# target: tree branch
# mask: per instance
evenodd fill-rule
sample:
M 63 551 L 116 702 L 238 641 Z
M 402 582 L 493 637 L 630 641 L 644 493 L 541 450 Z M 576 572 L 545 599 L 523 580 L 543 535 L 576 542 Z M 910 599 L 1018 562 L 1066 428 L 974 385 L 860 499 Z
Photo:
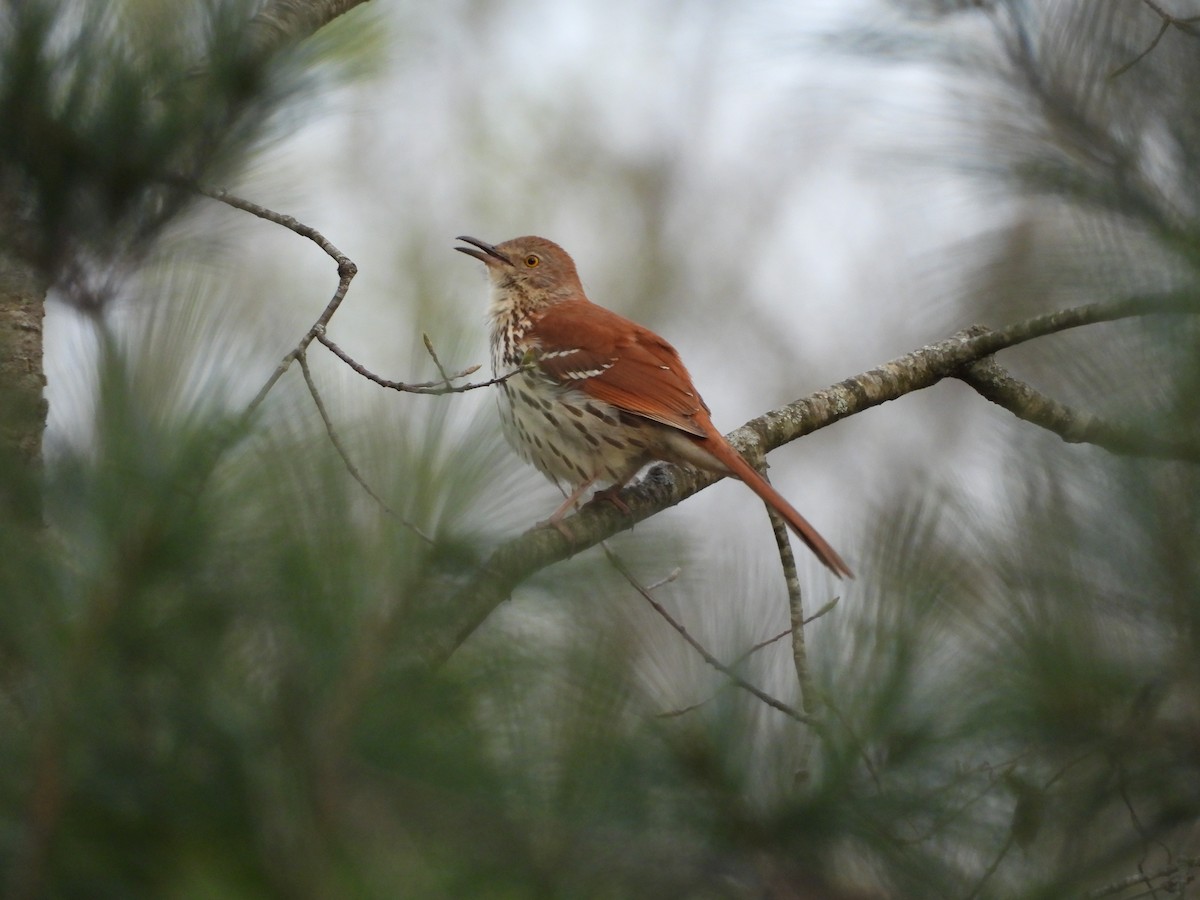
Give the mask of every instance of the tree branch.
M 289 215 L 279 213 L 220 189 L 207 188 L 201 185 L 191 185 L 196 191 L 218 201 L 284 227 L 313 242 L 337 263 L 338 283 L 332 297 L 314 324 L 301 338 L 295 347 L 286 354 L 250 403 L 244 413 L 245 418 L 251 416 L 293 362 L 306 352 L 307 348 L 324 330 L 346 296 L 351 281 L 357 273 L 357 265 L 318 231 Z
M 756 466 L 766 452 L 840 420 L 957 375 L 964 366 L 1030 340 L 1085 325 L 1156 314 L 1194 314 L 1200 312 L 1200 303 L 1188 293 L 1171 293 L 1087 305 L 1042 315 L 995 331 L 978 325 L 950 338 L 912 352 L 755 419 L 728 435 L 728 440 Z M 536 527 L 496 549 L 475 575 L 450 598 L 436 601 L 443 609 L 453 610 L 454 625 L 431 636 L 422 649 L 429 664 L 438 665 L 448 657 L 522 581 L 538 570 L 568 558 L 689 497 L 719 480 L 721 476 L 659 464 L 638 484 L 623 490 L 619 496 L 630 512 L 620 512 L 613 503 L 590 503 L 555 527 Z
M 1053 432 L 1069 443 L 1090 443 L 1116 454 L 1195 462 L 1200 462 L 1200 440 L 1183 438 L 1148 435 L 1131 426 L 1108 422 L 1088 413 L 1075 410 L 1043 394 L 1015 378 L 992 358 L 986 358 L 963 368 L 956 376 L 987 399 L 1008 410 L 1018 417 Z
M 477 363 L 455 374 L 448 374 L 433 351 L 431 343 L 426 335 L 426 345 L 442 377 L 439 381 L 416 383 L 398 382 L 386 379 L 374 373 L 358 362 L 337 344 L 330 339 L 322 328 L 317 335 L 317 340 L 333 353 L 343 362 L 359 375 L 385 388 L 402 392 L 433 395 L 440 395 L 452 393 L 461 393 L 503 383 L 525 369 L 518 369 L 501 376 L 478 382 L 456 385 L 452 382 L 468 377 L 480 368 Z
M 792 658 L 801 695 L 801 706 L 806 714 L 813 716 L 817 715 L 816 694 L 809 671 L 804 626 L 805 620 L 802 595 L 795 556 L 792 549 L 789 529 L 784 519 L 770 507 L 766 507 L 780 560 L 788 596 L 791 627 Z

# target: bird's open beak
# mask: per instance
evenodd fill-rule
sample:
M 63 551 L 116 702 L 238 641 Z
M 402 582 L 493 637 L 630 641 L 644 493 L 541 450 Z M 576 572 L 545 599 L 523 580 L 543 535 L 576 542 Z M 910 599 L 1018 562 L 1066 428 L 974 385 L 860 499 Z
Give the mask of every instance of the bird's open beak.
M 511 266 L 512 262 L 493 245 L 469 236 L 460 236 L 455 239 L 474 245 L 474 248 L 456 247 L 454 249 L 476 258 L 480 260 L 490 267 L 500 262 Z

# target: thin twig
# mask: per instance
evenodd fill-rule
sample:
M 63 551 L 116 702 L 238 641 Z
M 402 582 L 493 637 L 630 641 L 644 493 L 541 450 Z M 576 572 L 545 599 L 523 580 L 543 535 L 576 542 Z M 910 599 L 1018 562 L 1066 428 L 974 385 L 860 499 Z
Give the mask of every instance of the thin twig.
M 1200 31 L 1193 24 L 1200 20 L 1200 16 L 1178 17 L 1167 12 L 1154 0 L 1142 0 L 1143 4 L 1152 10 L 1167 23 L 1192 36 L 1200 36 Z
M 423 332 L 422 336 L 425 347 L 440 375 L 444 384 L 449 385 L 451 378 L 443 366 L 435 350 L 428 333 Z M 479 368 L 477 364 L 471 371 L 477 370 Z
M 768 505 L 766 507 L 782 569 L 788 598 L 791 633 L 792 658 L 800 695 L 802 709 L 807 715 L 814 716 L 818 715 L 817 694 L 811 679 L 807 656 L 803 599 L 795 556 L 791 545 L 789 528 L 783 517 L 774 509 Z M 810 776 L 810 765 L 811 753 L 815 743 L 812 735 L 807 735 L 801 744 L 794 776 L 797 785 L 807 782 Z M 761 471 L 762 477 L 769 481 L 764 463 Z
M 755 644 L 739 656 L 730 664 L 730 668 L 737 668 L 754 654 L 771 645 L 791 635 L 794 630 L 790 627 L 777 634 Z M 719 693 L 714 693 L 708 697 L 686 707 L 666 711 L 658 715 L 663 718 L 676 717 L 699 708 L 714 700 Z M 838 604 L 840 597 L 834 597 L 815 613 L 804 620 L 803 624 L 806 625 L 825 615 Z M 658 585 L 648 587 L 651 591 Z
M 790 627 L 773 636 L 755 644 L 739 657 L 734 664 L 739 664 L 752 655 L 769 646 L 793 634 L 793 628 Z M 803 620 L 802 624 L 807 625 L 822 617 L 834 609 L 840 600 L 840 596 L 835 596 L 816 612 Z
M 847 716 L 843 713 L 839 706 L 832 697 L 827 695 L 822 698 L 826 707 L 830 710 L 849 736 L 877 790 L 882 790 L 882 780 L 876 767 L 871 759 L 866 747 L 866 743 L 859 735 Z
M 327 336 L 326 328 L 345 296 L 351 280 L 357 272 L 357 266 L 318 231 L 291 216 L 274 211 L 223 190 L 213 189 L 193 184 L 193 188 L 203 194 L 231 206 L 282 226 L 314 242 L 338 263 L 339 283 L 333 297 L 318 318 L 293 349 L 287 353 L 247 408 L 247 416 L 254 411 L 294 361 L 316 340 L 329 349 L 358 374 L 386 388 L 404 392 L 436 395 L 469 391 L 502 383 L 522 370 L 518 369 L 503 376 L 472 384 L 458 385 L 451 384 L 478 371 L 480 365 L 473 365 L 454 375 L 447 374 L 435 352 L 428 335 L 424 335 L 425 345 L 442 377 L 440 381 L 412 384 L 384 379 L 366 369 Z
M 350 283 L 357 272 L 357 265 L 345 255 L 316 229 L 301 222 L 289 215 L 279 213 L 223 190 L 210 188 L 197 184 L 192 184 L 196 191 L 218 201 L 284 227 L 313 242 L 337 263 L 338 284 L 332 297 L 312 327 L 307 331 L 294 348 L 287 353 L 247 407 L 244 414 L 247 418 L 255 411 L 293 362 L 303 354 L 311 343 L 326 326 L 346 296 Z
M 602 543 L 601 545 L 610 563 L 647 602 L 661 618 L 665 621 L 704 659 L 706 663 L 729 679 L 731 683 L 754 696 L 769 706 L 804 724 L 813 724 L 813 718 L 770 695 L 744 679 L 729 667 L 722 663 L 696 639 L 655 599 L 649 589 L 641 584 L 615 553 Z
M 817 715 L 815 692 L 808 669 L 804 624 L 803 598 L 794 554 L 791 546 L 789 529 L 785 520 L 768 505 L 767 510 L 776 544 L 788 596 L 792 643 L 792 658 L 801 695 L 801 706 L 807 715 Z M 763 477 L 768 479 L 764 470 Z
M 414 383 L 397 382 L 385 379 L 369 370 L 328 337 L 324 329 L 319 329 L 316 339 L 359 375 L 385 388 L 403 392 L 432 395 L 440 395 L 454 393 L 461 393 L 502 383 L 515 375 L 521 369 L 481 382 L 453 386 L 451 382 L 467 377 L 480 369 L 478 364 L 469 367 L 456 374 L 448 375 L 438 366 L 443 378 L 437 381 Z
M 1190 874 L 1200 867 L 1200 857 L 1181 858 L 1178 863 L 1174 863 L 1148 875 L 1137 873 L 1092 891 L 1085 895 L 1086 900 L 1096 900 L 1116 894 L 1135 886 L 1144 883 L 1147 878 L 1153 881 L 1179 876 L 1185 884 L 1191 881 L 1194 876 Z
M 937 817 L 927 828 L 910 838 L 897 838 L 897 843 L 904 845 L 913 845 L 923 843 L 934 838 L 945 828 L 963 815 L 984 798 L 987 797 L 1020 760 L 1022 756 L 1018 756 L 1008 762 L 997 765 L 986 763 L 959 773 L 947 783 L 935 789 L 934 794 L 950 791 L 968 777 L 978 774 L 985 774 L 988 780 L 983 787 L 968 797 L 955 808 Z
M 676 581 L 680 575 L 682 571 L 681 567 L 677 567 L 664 577 L 657 581 L 645 587 L 647 591 L 653 591 L 669 583 Z
M 1137 869 L 1150 893 L 1155 890 L 1150 877 L 1145 871 L 1145 866 L 1153 845 L 1157 846 L 1165 855 L 1168 862 L 1173 864 L 1173 855 L 1165 843 L 1153 835 L 1144 825 L 1128 792 L 1129 775 L 1125 766 L 1118 761 L 1115 765 L 1117 777 L 1116 782 L 1118 792 L 1128 813 L 1131 824 L 1143 843 L 1143 853 L 1137 864 Z
M 972 890 L 963 900 L 972 900 L 980 894 L 986 884 L 1007 856 L 1012 847 L 1017 841 L 1018 836 L 1015 828 L 1010 827 L 1007 837 L 994 858 L 984 871 Z M 1044 794 L 1069 771 L 1081 762 L 1093 755 L 1093 750 L 1088 750 L 1067 761 L 1037 789 L 1039 793 Z M 1011 767 L 1005 774 L 1012 773 Z M 1002 778 L 992 781 L 993 785 Z
M 1152 52 L 1158 45 L 1162 38 L 1171 27 L 1170 21 L 1164 19 L 1161 23 L 1159 30 L 1148 46 L 1134 58 L 1111 72 L 1108 77 L 1111 80 L 1119 77 L 1134 67 Z
M 441 365 L 426 334 L 425 343 L 442 377 L 442 381 L 413 385 L 387 381 L 366 370 L 326 336 L 326 328 L 347 294 L 350 283 L 357 272 L 357 265 L 316 229 L 286 214 L 280 213 L 225 191 L 192 184 L 196 191 L 220 202 L 286 228 L 313 242 L 337 263 L 338 285 L 332 297 L 320 315 L 291 351 L 286 354 L 245 410 L 244 417 L 252 415 L 294 361 L 299 361 L 307 385 L 323 421 L 328 435 L 349 473 L 378 504 L 384 512 L 411 530 L 427 543 L 433 543 L 433 539 L 420 528 L 393 509 L 367 482 L 353 462 L 338 436 L 308 367 L 306 353 L 312 342 L 318 340 L 358 373 L 386 387 L 403 391 L 432 394 L 455 393 L 487 386 L 505 380 L 496 378 L 480 384 L 452 385 L 452 381 L 463 379 L 479 369 L 479 365 L 473 366 L 455 375 L 448 375 Z
M 1161 23 L 1158 31 L 1149 45 L 1133 59 L 1114 70 L 1108 77 L 1114 79 L 1124 74 L 1146 57 L 1156 48 L 1163 37 L 1170 28 L 1174 27 L 1193 37 L 1200 36 L 1200 32 L 1194 24 L 1200 17 L 1177 17 L 1169 13 L 1152 0 L 1142 0 L 1143 4 L 1160 17 Z
M 773 636 L 753 645 L 736 661 L 735 666 L 750 656 L 771 645 L 793 634 L 793 628 L 790 627 Z M 835 596 L 816 612 L 803 620 L 803 625 L 807 625 L 825 615 L 834 609 L 840 600 L 840 596 Z
M 368 483 L 351 459 L 347 450 L 341 441 L 337 433 L 311 373 L 305 352 L 300 352 L 296 358 L 300 366 L 306 384 L 326 429 L 327 434 L 349 473 L 384 512 L 409 529 L 427 543 L 434 544 L 434 540 L 418 526 L 404 517 L 390 506 Z
M 664 711 L 657 714 L 657 717 L 662 719 L 680 717 L 703 707 L 713 700 L 719 694 L 714 694 L 702 700 L 685 706 Z
M 991 862 L 981 875 L 972 890 L 965 896 L 964 900 L 975 900 L 980 894 L 987 883 L 1006 857 L 1017 839 L 1011 829 L 1005 841 Z

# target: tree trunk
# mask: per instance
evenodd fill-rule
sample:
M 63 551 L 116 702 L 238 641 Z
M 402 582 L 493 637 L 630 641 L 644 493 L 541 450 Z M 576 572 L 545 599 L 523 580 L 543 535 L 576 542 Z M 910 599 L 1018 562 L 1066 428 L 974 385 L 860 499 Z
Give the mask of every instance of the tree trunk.
M 46 282 L 31 263 L 27 252 L 29 225 L 20 212 L 13 193 L 0 191 L 0 466 L 29 470 L 39 466 L 48 405 L 44 397 L 45 378 L 43 366 L 43 323 Z M 36 487 L 33 479 L 20 477 L 0 477 L 0 509 L 23 507 L 36 515 Z M 21 503 L 13 491 L 20 491 L 27 502 Z

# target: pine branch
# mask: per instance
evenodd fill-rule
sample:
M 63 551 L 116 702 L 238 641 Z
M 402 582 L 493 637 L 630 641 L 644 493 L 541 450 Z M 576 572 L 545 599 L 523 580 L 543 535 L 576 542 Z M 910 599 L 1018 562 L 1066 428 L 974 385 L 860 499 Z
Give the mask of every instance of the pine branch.
M 1037 391 L 1014 377 L 991 357 L 966 366 L 957 377 L 987 399 L 1008 410 L 1020 418 L 1053 432 L 1069 443 L 1090 443 L 1116 454 L 1200 463 L 1200 439 L 1147 434 L 1131 426 L 1104 420 L 1085 412 L 1073 409 Z
M 726 437 L 755 466 L 766 452 L 847 417 L 958 375 L 964 368 L 1006 348 L 1077 327 L 1127 318 L 1166 314 L 1197 314 L 1200 308 L 1194 297 L 1186 294 L 1165 294 L 1094 304 L 1058 311 L 995 330 L 978 326 L 905 355 L 750 421 Z M 630 512 L 621 512 L 612 503 L 590 503 L 555 527 L 536 527 L 498 548 L 468 583 L 439 605 L 456 615 L 456 625 L 432 637 L 425 648 L 428 661 L 436 666 L 445 660 L 511 593 L 518 584 L 540 569 L 571 557 L 689 497 L 719 480 L 721 476 L 660 464 L 639 483 L 618 494 Z

